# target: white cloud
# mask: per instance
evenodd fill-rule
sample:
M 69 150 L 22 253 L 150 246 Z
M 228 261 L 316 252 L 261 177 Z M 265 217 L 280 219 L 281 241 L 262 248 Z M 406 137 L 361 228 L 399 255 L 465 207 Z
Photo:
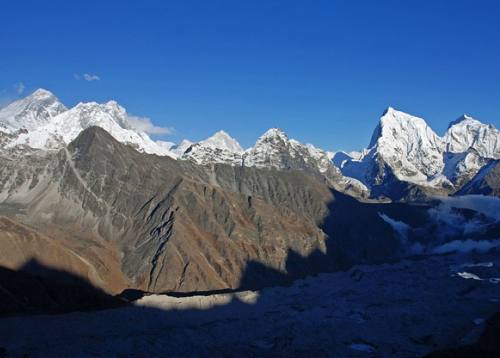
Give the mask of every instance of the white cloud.
M 100 76 L 99 76 L 95 74 L 84 73 L 82 74 L 74 73 L 72 77 L 76 80 L 84 79 L 83 80 L 90 82 L 95 81 L 99 81 L 101 80 Z
M 99 81 L 100 79 L 100 77 L 94 74 L 92 74 L 84 73 L 83 76 L 84 80 L 89 81 L 89 82 L 92 81 Z
M 17 94 L 20 95 L 24 92 L 25 88 L 25 86 L 23 82 L 19 82 L 14 85 L 14 88 Z
M 399 234 L 401 239 L 403 243 L 406 243 L 408 237 L 408 233 L 410 229 L 410 226 L 404 222 L 393 219 L 383 213 L 378 212 L 380 213 L 377 214 L 386 222 Z
M 174 131 L 174 129 L 170 127 L 163 127 L 157 126 L 153 124 L 150 118 L 146 117 L 141 117 L 132 115 L 128 115 L 128 119 L 131 125 L 138 130 L 142 131 L 148 134 L 155 135 L 163 135 L 172 134 Z
M 443 254 L 455 252 L 465 253 L 473 251 L 482 252 L 486 252 L 500 245 L 500 239 L 494 240 L 480 240 L 476 241 L 469 239 L 465 240 L 454 240 L 450 242 L 444 244 L 433 249 L 433 252 L 439 254 Z

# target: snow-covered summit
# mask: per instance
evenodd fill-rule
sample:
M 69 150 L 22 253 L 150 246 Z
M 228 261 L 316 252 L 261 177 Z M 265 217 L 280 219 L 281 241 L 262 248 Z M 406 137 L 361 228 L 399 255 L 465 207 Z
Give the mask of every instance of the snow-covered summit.
M 240 144 L 225 131 L 221 130 L 205 140 L 189 145 L 179 157 L 181 159 L 190 160 L 198 164 L 209 164 L 220 163 L 234 165 L 241 165 L 242 161 L 242 154 L 244 151 Z
M 30 95 L 24 98 L 11 103 L 0 110 L 0 131 L 8 133 L 13 133 L 21 129 L 31 130 L 49 121 L 54 117 L 68 109 L 49 91 L 44 89 L 38 89 Z
M 396 176 L 402 180 L 409 180 L 415 182 L 420 182 L 425 181 L 441 172 L 444 165 L 442 157 L 443 149 L 443 141 L 427 124 L 424 119 L 399 111 L 389 107 L 384 113 L 372 137 L 371 147 L 386 164 L 390 166 Z
M 482 157 L 494 159 L 500 159 L 500 131 L 496 129 L 493 125 L 487 125 L 467 115 L 463 115 L 457 120 L 452 122 L 444 136 L 444 140 L 446 144 L 446 152 L 457 153 L 465 152 L 471 149 L 475 151 Z
M 244 155 L 244 166 L 267 167 L 267 168 L 271 167 L 279 169 L 285 169 L 288 165 L 285 157 L 292 156 L 292 150 L 289 138 L 284 132 L 284 131 L 278 128 L 271 128 L 258 138 L 254 146 L 246 151 Z
M 482 123 L 470 116 L 464 115 L 452 122 L 444 136 L 440 137 L 428 126 L 424 119 L 405 113 L 389 107 L 383 114 L 373 134 L 368 151 L 358 159 L 351 158 L 347 155 L 337 155 L 333 160 L 345 176 L 356 178 L 369 187 L 376 185 L 381 185 L 393 175 L 398 180 L 420 185 L 446 190 L 454 187 L 458 188 L 473 177 L 489 159 L 498 159 L 500 155 L 500 132 L 494 127 Z
M 443 155 L 444 149 L 443 141 L 427 124 L 424 119 L 409 114 L 389 107 L 382 115 L 372 136 L 368 150 L 358 159 L 350 158 L 346 155 L 342 156 L 336 161 L 341 163 L 340 167 L 344 175 L 358 179 L 369 188 L 382 183 L 393 175 L 399 180 L 421 185 L 441 185 L 448 180 L 441 174 L 444 167 Z M 391 175 L 387 174 L 388 169 Z
M 289 139 L 287 135 L 282 129 L 278 128 L 269 128 L 265 133 L 260 136 L 257 142 L 257 143 L 262 142 L 273 142 L 282 141 L 286 142 Z
M 8 133 L 13 133 L 21 128 L 27 130 L 17 133 L 7 146 L 12 147 L 23 145 L 39 149 L 57 149 L 67 144 L 77 137 L 81 131 L 92 126 L 98 126 L 106 130 L 117 140 L 130 145 L 142 152 L 153 154 L 173 156 L 166 147 L 156 143 L 145 133 L 135 128 L 129 120 L 129 116 L 124 108 L 115 101 L 110 101 L 104 104 L 94 102 L 80 103 L 68 110 L 53 94 L 46 90 L 40 89 L 29 96 L 13 103 L 1 110 L 0 115 L 0 129 Z
M 236 153 L 241 153 L 244 151 L 240 144 L 236 140 L 223 130 L 220 130 L 210 137 L 204 140 L 199 142 L 198 144 L 208 147 L 217 148 L 227 150 Z
M 475 119 L 467 114 L 464 113 L 464 114 L 459 117 L 455 120 L 450 122 L 448 126 L 448 129 L 455 125 L 456 125 L 464 121 L 473 121 L 480 122 Z
M 294 139 L 290 139 L 284 131 L 278 128 L 272 128 L 261 135 L 254 146 L 246 151 L 243 157 L 243 162 L 245 166 L 252 166 L 264 168 L 289 169 L 310 169 L 324 173 L 332 166 L 330 158 L 330 154 L 310 144 L 304 144 Z
M 271 128 L 258 138 L 254 146 L 245 151 L 237 141 L 224 131 L 220 131 L 206 139 L 191 145 L 179 155 L 179 159 L 192 161 L 198 164 L 210 164 L 221 163 L 236 166 L 242 166 L 263 168 L 290 169 L 304 169 L 322 173 L 332 170 L 336 171 L 331 162 L 331 154 L 324 151 L 310 144 L 304 144 L 289 138 L 283 130 L 276 128 Z
M 278 128 L 271 128 L 260 136 L 253 147 L 244 150 L 238 142 L 223 130 L 202 141 L 195 143 L 185 140 L 178 145 L 171 142 L 154 141 L 138 127 L 137 123 L 117 101 L 80 103 L 68 110 L 50 91 L 40 89 L 23 99 L 14 102 L 0 110 L 0 131 L 2 148 L 15 148 L 22 151 L 27 147 L 43 149 L 58 149 L 75 139 L 81 131 L 92 126 L 98 126 L 106 130 L 117 140 L 132 146 L 141 152 L 163 155 L 204 165 L 218 163 L 249 167 L 302 170 L 321 174 L 334 181 L 344 181 L 349 185 L 363 186 L 380 191 L 381 186 L 391 187 L 395 180 L 445 190 L 458 189 L 471 179 L 491 159 L 500 159 L 500 133 L 494 126 L 484 124 L 468 115 L 464 115 L 451 123 L 446 133 L 441 137 L 434 132 L 422 118 L 389 107 L 382 115 L 372 137 L 368 148 L 359 153 L 327 152 L 310 144 L 304 144 L 288 137 L 284 131 Z M 345 177 L 340 179 L 340 170 Z

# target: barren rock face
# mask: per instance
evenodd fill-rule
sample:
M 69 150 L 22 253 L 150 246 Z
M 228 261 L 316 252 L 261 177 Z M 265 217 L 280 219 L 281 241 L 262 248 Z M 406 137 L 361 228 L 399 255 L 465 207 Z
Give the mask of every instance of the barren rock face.
M 129 287 L 155 292 L 209 290 L 239 287 L 248 262 L 253 261 L 284 272 L 289 249 L 305 257 L 314 250 L 325 251 L 326 234 L 317 226 L 327 212 L 326 203 L 333 198 L 328 187 L 316 178 L 297 172 L 285 172 L 219 165 L 204 167 L 163 157 L 141 154 L 115 140 L 106 132 L 98 128 L 92 128 L 85 131 L 66 148 L 40 158 L 36 155 L 26 156 L 2 172 L 2 212 L 48 236 L 65 250 L 71 248 L 87 262 L 92 254 L 109 251 L 106 255 L 119 261 L 123 279 L 108 279 L 113 260 L 101 258 L 98 263 L 90 262 L 95 277 L 86 274 L 84 267 L 74 269 L 100 286 L 115 291 Z M 54 255 L 50 261 L 57 266 L 64 266 L 64 255 Z M 252 284 L 264 283 L 257 279 Z
M 448 224 L 431 220 L 429 205 L 364 203 L 334 190 L 335 180 L 307 171 L 267 169 L 220 164 L 204 165 L 141 153 L 115 140 L 105 131 L 96 126 L 82 132 L 69 146 L 57 151 L 3 152 L 0 158 L 0 214 L 2 218 L 0 265 L 15 269 L 34 259 L 52 268 L 67 271 L 84 278 L 94 285 L 113 293 L 129 288 L 152 292 L 174 291 L 179 292 L 208 291 L 228 289 L 253 289 L 286 282 L 305 275 L 347 267 L 355 263 L 377 262 L 396 257 L 413 244 L 425 248 L 430 238 L 436 238 L 435 246 L 451 239 L 460 239 L 465 234 L 453 227 L 453 237 L 440 238 L 438 229 Z M 481 227 L 496 230 L 496 224 L 472 213 L 454 213 L 485 222 Z M 407 187 L 407 192 L 414 196 L 420 195 L 415 188 Z M 484 232 L 477 232 L 478 237 L 486 237 Z

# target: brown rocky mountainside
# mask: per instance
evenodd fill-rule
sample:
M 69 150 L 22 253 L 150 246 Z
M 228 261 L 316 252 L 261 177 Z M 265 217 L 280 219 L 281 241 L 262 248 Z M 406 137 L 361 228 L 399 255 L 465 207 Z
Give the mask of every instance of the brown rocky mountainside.
M 399 241 L 390 225 L 380 217 L 381 204 L 366 204 L 331 189 L 323 177 L 299 171 L 283 171 L 223 165 L 199 166 L 186 161 L 176 161 L 169 158 L 142 154 L 116 141 L 106 131 L 92 126 L 80 134 L 68 147 L 56 152 L 34 152 L 28 155 L 6 154 L 0 158 L 0 216 L 1 266 L 16 270 L 33 258 L 47 266 L 77 274 L 109 292 L 115 293 L 130 288 L 153 292 L 175 291 L 184 292 L 260 287 L 311 273 L 339 268 L 361 260 L 378 260 L 389 257 L 398 251 Z M 411 210 L 410 220 L 422 220 L 422 208 L 399 204 L 384 205 L 396 216 Z

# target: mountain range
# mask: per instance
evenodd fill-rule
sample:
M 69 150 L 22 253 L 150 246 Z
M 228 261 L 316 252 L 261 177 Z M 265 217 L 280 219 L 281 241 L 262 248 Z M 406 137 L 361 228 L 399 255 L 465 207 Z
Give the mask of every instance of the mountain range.
M 94 102 L 80 103 L 69 110 L 48 90 L 39 89 L 27 97 L 15 102 L 0 110 L 0 131 L 4 148 L 27 148 L 49 150 L 57 150 L 70 143 L 85 129 L 94 126 L 102 127 L 118 141 L 131 146 L 140 152 L 191 161 L 199 165 L 224 164 L 239 166 L 286 170 L 304 170 L 317 173 L 325 177 L 340 190 L 348 190 L 360 197 L 383 198 L 402 200 L 427 194 L 450 195 L 462 190 L 472 194 L 477 186 L 481 186 L 482 193 L 495 193 L 496 183 L 485 184 L 482 180 L 488 170 L 492 170 L 500 158 L 500 133 L 494 126 L 485 124 L 465 114 L 451 123 L 443 137 L 436 134 L 423 119 L 396 110 L 390 107 L 383 113 L 367 148 L 358 153 L 329 152 L 290 138 L 280 129 L 272 128 L 262 135 L 252 147 L 245 150 L 236 140 L 223 130 L 204 140 L 194 143 L 186 139 L 178 145 L 170 142 L 154 141 L 144 132 L 134 126 L 133 118 L 115 101 L 99 104 Z M 483 183 L 474 185 L 470 181 Z M 483 167 L 481 175 L 475 178 Z
M 468 239 L 467 247 L 497 245 L 499 230 L 495 199 L 471 194 L 499 196 L 499 131 L 465 115 L 453 123 L 441 138 L 421 119 L 390 108 L 383 114 L 367 149 L 358 153 L 328 152 L 290 138 L 280 129 L 273 128 L 264 133 L 251 148 L 245 149 L 223 130 L 200 142 L 183 141 L 179 145 L 154 140 L 137 128 L 126 110 L 113 101 L 103 104 L 81 103 L 68 110 L 50 91 L 41 90 L 0 110 L 0 264 L 12 269 L 23 267 L 30 260 L 76 274 L 108 292 L 136 289 L 149 292 L 187 292 L 232 289 L 254 289 L 314 273 L 342 269 L 357 263 L 373 263 L 407 255 L 428 254 L 446 250 L 450 242 L 459 247 Z

